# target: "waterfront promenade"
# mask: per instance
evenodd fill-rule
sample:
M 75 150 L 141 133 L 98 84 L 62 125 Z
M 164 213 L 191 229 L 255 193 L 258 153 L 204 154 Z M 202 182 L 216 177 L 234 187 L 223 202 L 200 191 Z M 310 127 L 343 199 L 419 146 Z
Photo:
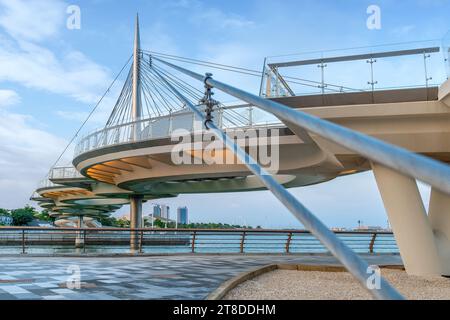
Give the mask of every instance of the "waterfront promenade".
M 339 265 L 336 259 L 329 255 L 174 255 L 170 256 L 150 256 L 132 257 L 128 256 L 104 257 L 58 257 L 8 256 L 0 257 L 0 300 L 34 299 L 45 300 L 99 300 L 122 299 L 205 299 L 209 293 L 216 289 L 220 284 L 242 272 L 248 271 L 259 266 L 278 263 L 312 264 L 319 265 Z M 371 264 L 385 264 L 398 265 L 402 263 L 399 255 L 368 255 L 361 255 Z M 68 289 L 66 283 L 74 268 L 79 267 L 81 278 L 81 289 Z

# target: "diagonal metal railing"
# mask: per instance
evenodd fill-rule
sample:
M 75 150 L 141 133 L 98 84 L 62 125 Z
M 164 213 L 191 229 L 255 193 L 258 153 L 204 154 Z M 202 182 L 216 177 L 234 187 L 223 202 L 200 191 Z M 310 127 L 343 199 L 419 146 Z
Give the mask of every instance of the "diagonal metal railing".
M 333 255 L 347 268 L 359 282 L 364 287 L 377 299 L 404 299 L 384 278 L 380 279 L 381 285 L 379 289 L 371 290 L 367 285 L 369 265 L 347 246 L 307 208 L 290 193 L 269 174 L 253 159 L 242 149 L 223 131 L 210 121 L 208 127 L 242 163 L 244 163 L 253 174 L 258 177 L 261 181 L 312 234 L 316 236 Z M 186 104 L 199 119 L 206 121 L 205 115 L 200 111 L 156 70 L 153 70 L 159 77 L 171 90 L 176 96 Z M 188 70 L 169 64 L 183 72 L 200 80 L 204 80 L 206 86 L 214 87 L 208 81 L 210 77 L 205 78 Z
M 207 85 L 211 86 L 273 114 L 283 120 L 287 121 L 348 149 L 356 152 L 364 156 L 372 161 L 424 182 L 447 194 L 450 194 L 450 166 L 435 160 L 409 151 L 405 149 L 382 141 L 359 132 L 352 130 L 298 110 L 293 109 L 280 103 L 262 98 L 214 79 L 211 77 L 206 77 L 158 58 L 154 59 L 193 78 L 203 82 Z

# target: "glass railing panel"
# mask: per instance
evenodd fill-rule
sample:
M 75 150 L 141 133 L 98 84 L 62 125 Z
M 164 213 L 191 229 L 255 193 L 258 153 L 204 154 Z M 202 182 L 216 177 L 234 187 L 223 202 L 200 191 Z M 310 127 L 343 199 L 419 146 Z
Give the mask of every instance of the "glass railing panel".
M 151 127 L 152 133 L 152 138 L 158 138 L 167 137 L 169 132 L 170 123 L 169 118 L 162 118 L 155 120 L 152 124 L 152 129 Z
M 442 43 L 443 52 L 443 56 L 445 61 L 446 71 L 446 75 L 447 79 L 450 79 L 450 29 L 444 37 Z
M 372 82 L 370 63 L 365 60 L 358 60 L 354 61 L 346 61 L 330 63 L 326 63 L 323 69 L 325 86 L 323 93 L 327 94 L 349 92 L 358 92 L 371 90 L 371 86 L 368 82 Z M 321 68 L 317 68 L 316 72 L 321 72 Z
M 253 125 L 275 124 L 281 124 L 281 121 L 275 116 L 265 111 L 260 109 L 260 108 L 255 107 L 252 109 L 252 113 Z
M 172 130 L 181 129 L 183 129 L 188 131 L 192 131 L 193 127 L 193 113 L 184 113 L 186 114 L 181 114 L 173 115 L 172 118 Z
M 223 108 L 222 111 L 222 123 L 224 128 L 241 127 L 248 126 L 250 123 L 250 111 L 249 107 L 242 107 L 238 108 Z
M 328 94 L 342 86 L 344 92 L 363 90 L 372 90 L 372 81 L 376 90 L 391 88 L 422 87 L 439 85 L 447 79 L 449 74 L 449 54 L 450 34 L 442 40 L 437 40 L 368 47 L 305 53 L 274 57 L 268 57 L 266 70 L 277 69 L 284 78 L 296 95 L 306 95 L 318 93 L 322 93 L 322 80 L 328 86 L 323 91 Z M 281 96 L 273 87 L 273 81 L 267 81 L 267 75 L 263 85 L 262 93 L 270 92 L 272 97 Z M 305 80 L 312 81 L 309 89 Z M 266 88 L 270 82 L 270 89 Z M 295 78 L 304 80 L 295 80 Z

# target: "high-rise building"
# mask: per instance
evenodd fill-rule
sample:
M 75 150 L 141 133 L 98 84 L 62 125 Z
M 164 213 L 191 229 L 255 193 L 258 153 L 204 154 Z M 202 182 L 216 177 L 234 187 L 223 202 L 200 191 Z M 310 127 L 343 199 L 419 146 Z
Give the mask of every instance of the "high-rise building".
M 169 214 L 170 209 L 169 206 L 165 205 L 160 205 L 161 209 L 161 217 L 166 220 L 169 220 L 170 218 L 170 212 Z
M 156 218 L 160 218 L 161 216 L 161 206 L 157 204 L 153 206 L 153 217 Z
M 177 220 L 179 224 L 188 224 L 188 209 L 185 205 L 184 207 L 178 207 L 177 212 Z

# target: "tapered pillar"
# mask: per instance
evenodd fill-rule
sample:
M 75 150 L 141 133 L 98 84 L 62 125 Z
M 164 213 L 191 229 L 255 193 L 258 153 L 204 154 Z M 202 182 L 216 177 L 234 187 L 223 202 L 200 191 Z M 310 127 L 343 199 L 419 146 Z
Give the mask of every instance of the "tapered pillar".
M 441 266 L 432 228 L 426 212 L 415 180 L 378 164 L 372 164 L 373 170 L 380 193 L 404 264 L 408 274 L 425 276 L 426 275 L 441 275 Z
M 130 228 L 135 229 L 142 228 L 142 201 L 143 197 L 139 195 L 130 196 Z M 132 252 L 139 250 L 139 232 L 133 231 L 132 229 L 130 236 L 130 248 Z
M 450 276 L 450 195 L 442 193 L 436 189 L 432 188 L 431 193 L 428 215 L 434 234 L 437 247 L 441 263 L 442 273 L 443 275 Z

